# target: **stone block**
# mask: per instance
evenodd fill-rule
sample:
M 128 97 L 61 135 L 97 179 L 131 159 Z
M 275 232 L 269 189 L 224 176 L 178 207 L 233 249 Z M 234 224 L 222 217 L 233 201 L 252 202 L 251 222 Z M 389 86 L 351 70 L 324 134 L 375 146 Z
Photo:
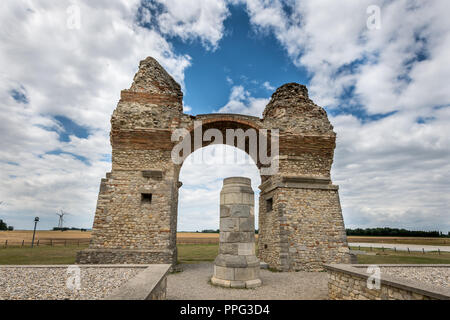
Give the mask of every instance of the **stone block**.
M 262 285 L 262 281 L 259 279 L 255 279 L 253 280 L 249 280 L 245 281 L 246 288 L 250 289 L 258 287 Z
M 219 247 L 219 254 L 225 254 L 238 255 L 238 253 L 239 243 L 221 243 Z
M 242 203 L 242 194 L 238 193 L 225 193 L 224 196 L 224 200 L 223 204 L 225 205 L 240 204 Z
M 230 217 L 231 213 L 231 211 L 229 207 L 230 206 L 222 205 L 220 207 L 220 218 Z
M 231 206 L 231 215 L 232 217 L 241 218 L 245 218 L 250 217 L 250 213 L 251 209 L 248 205 L 236 204 Z
M 225 267 L 216 265 L 214 267 L 214 277 L 225 280 L 233 280 L 234 278 L 234 268 Z
M 255 217 L 250 217 L 246 218 L 239 218 L 239 231 L 244 232 L 253 232 L 255 231 L 254 218 Z
M 254 195 L 252 194 L 247 193 L 243 193 L 242 196 L 242 203 L 250 205 L 254 205 Z
M 254 242 L 251 242 L 247 243 L 238 243 L 238 255 L 245 256 L 250 256 L 250 255 L 254 256 L 255 254 L 255 244 Z
M 246 282 L 244 281 L 240 281 L 234 280 L 230 282 L 230 287 L 233 288 L 241 289 L 246 288 Z
M 254 242 L 255 240 L 255 233 L 253 232 L 240 232 L 240 240 L 239 242 L 245 243 Z
M 236 268 L 235 270 L 234 279 L 237 280 L 242 280 L 246 281 L 247 280 L 251 280 L 258 279 L 259 277 L 259 267 L 250 267 L 246 268 Z
M 230 287 L 231 285 L 231 280 L 226 280 L 215 278 L 214 275 L 211 279 L 211 283 L 214 285 L 220 286 L 223 287 Z
M 245 256 L 247 262 L 247 266 L 250 267 L 260 267 L 260 262 L 258 258 L 254 255 L 250 256 Z
M 238 232 L 240 228 L 240 219 L 238 218 L 221 218 L 220 221 L 220 231 L 227 232 Z
M 231 255 L 219 254 L 216 258 L 214 263 L 217 267 L 218 266 L 233 268 L 246 268 L 248 265 L 246 257 L 244 256 Z
M 241 234 L 238 232 L 220 232 L 219 239 L 220 243 L 235 243 L 240 242 L 241 238 Z

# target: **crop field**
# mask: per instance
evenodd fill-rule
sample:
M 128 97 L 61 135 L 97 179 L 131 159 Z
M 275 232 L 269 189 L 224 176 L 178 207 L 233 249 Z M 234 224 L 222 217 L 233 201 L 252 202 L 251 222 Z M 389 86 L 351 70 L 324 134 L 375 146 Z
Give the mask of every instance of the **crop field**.
M 91 237 L 91 232 L 71 231 L 41 231 L 37 230 L 35 237 L 35 244 L 55 246 L 62 245 L 75 245 L 88 244 Z M 0 247 L 5 246 L 30 246 L 32 241 L 33 231 L 30 230 L 18 231 L 0 231 Z
M 403 244 L 431 245 L 450 245 L 450 238 L 437 238 L 415 237 L 392 237 L 358 236 L 347 236 L 348 242 L 378 243 Z
M 92 235 L 90 231 L 83 232 L 79 231 L 37 231 L 35 241 L 39 241 L 39 245 L 45 245 L 77 244 L 88 244 Z M 432 238 L 410 237 L 386 237 L 354 236 L 348 236 L 348 242 L 381 243 L 431 245 L 450 245 L 450 238 Z M 219 233 L 184 232 L 177 233 L 177 244 L 219 244 Z M 23 231 L 0 231 L 0 246 L 4 245 L 7 240 L 9 245 L 22 245 L 26 246 L 31 244 L 33 232 L 29 230 Z

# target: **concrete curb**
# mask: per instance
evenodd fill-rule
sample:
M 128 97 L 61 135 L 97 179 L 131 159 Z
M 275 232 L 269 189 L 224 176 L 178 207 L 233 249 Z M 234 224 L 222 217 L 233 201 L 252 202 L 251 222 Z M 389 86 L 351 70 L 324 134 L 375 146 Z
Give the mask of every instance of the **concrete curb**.
M 154 265 L 150 265 L 142 272 L 141 272 L 122 286 L 114 291 L 108 296 L 103 300 L 158 300 L 165 299 L 166 295 L 166 287 L 167 275 L 171 268 L 171 264 L 156 264 Z

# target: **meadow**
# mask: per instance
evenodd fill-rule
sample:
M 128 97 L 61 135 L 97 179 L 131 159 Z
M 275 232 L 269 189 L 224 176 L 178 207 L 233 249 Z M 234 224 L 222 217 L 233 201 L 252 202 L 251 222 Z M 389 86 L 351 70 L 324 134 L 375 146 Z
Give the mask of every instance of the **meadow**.
M 37 231 L 35 241 L 35 247 L 31 249 L 32 231 L 0 231 L 0 264 L 71 264 L 75 263 L 76 253 L 87 247 L 91 236 L 91 232 L 71 231 Z M 177 234 L 178 263 L 194 263 L 202 261 L 213 261 L 218 253 L 218 234 L 202 233 L 182 233 Z M 358 254 L 358 263 L 367 264 L 403 263 L 426 264 L 439 264 L 443 263 L 450 264 L 450 253 L 429 252 L 425 254 L 418 252 L 409 253 L 390 250 L 373 249 L 369 254 Z M 433 238 L 409 238 L 387 237 L 348 237 L 350 242 L 426 244 L 449 245 L 449 239 Z M 361 251 L 370 251 L 370 248 L 361 248 Z
M 432 238 L 410 237 L 391 237 L 347 236 L 348 242 L 381 243 L 432 245 L 450 245 L 450 238 Z M 36 233 L 35 242 L 39 240 L 42 245 L 48 245 L 51 241 L 57 245 L 64 244 L 64 240 L 68 244 L 76 244 L 79 240 L 81 244 L 89 243 L 91 236 L 91 231 L 82 232 L 80 231 L 45 231 L 38 230 Z M 217 244 L 219 241 L 219 233 L 184 232 L 177 233 L 177 244 Z M 8 241 L 8 245 L 21 245 L 24 240 L 24 245 L 30 245 L 32 240 L 33 231 L 29 230 L 19 231 L 0 231 L 0 246 L 5 244 L 5 241 Z

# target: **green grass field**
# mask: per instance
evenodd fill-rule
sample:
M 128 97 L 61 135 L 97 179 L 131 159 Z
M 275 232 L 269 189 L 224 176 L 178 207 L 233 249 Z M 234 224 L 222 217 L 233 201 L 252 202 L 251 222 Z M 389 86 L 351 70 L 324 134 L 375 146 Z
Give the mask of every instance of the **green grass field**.
M 47 246 L 40 246 L 35 248 L 23 247 L 12 247 L 4 248 L 0 247 L 0 265 L 10 265 L 14 264 L 21 265 L 42 264 L 46 265 L 55 264 L 74 264 L 77 252 L 88 246 L 57 246 L 53 247 Z M 404 252 L 396 252 L 389 250 L 382 251 L 381 249 L 374 249 L 375 255 L 358 255 L 358 263 L 363 264 L 450 264 L 450 253 L 441 253 L 440 255 L 436 252 L 423 254 L 419 252 L 410 253 Z M 182 244 L 178 246 L 178 263 L 196 263 L 202 261 L 213 261 L 218 253 L 218 244 Z M 360 249 L 368 251 L 371 249 L 365 248 Z
M 357 255 L 359 264 L 450 264 L 450 253 L 444 252 L 439 253 L 437 252 L 427 252 L 424 254 L 421 252 L 411 252 L 411 253 L 400 251 L 389 250 L 385 249 L 384 251 L 380 248 L 372 249 L 372 251 L 368 248 L 361 248 L 361 251 L 365 251 L 375 253 L 375 255 L 367 255 L 361 254 Z M 351 247 L 355 250 L 359 248 Z
M 218 253 L 218 248 L 219 248 L 218 244 L 185 244 L 177 246 L 178 252 L 178 263 L 194 263 L 202 261 L 214 261 Z
M 74 264 L 75 262 L 77 252 L 87 247 L 87 245 L 82 246 L 53 246 L 55 247 L 47 246 L 41 246 L 32 248 L 28 247 L 16 247 L 0 248 L 0 265 L 37 265 L 42 264 L 46 265 L 59 264 Z

